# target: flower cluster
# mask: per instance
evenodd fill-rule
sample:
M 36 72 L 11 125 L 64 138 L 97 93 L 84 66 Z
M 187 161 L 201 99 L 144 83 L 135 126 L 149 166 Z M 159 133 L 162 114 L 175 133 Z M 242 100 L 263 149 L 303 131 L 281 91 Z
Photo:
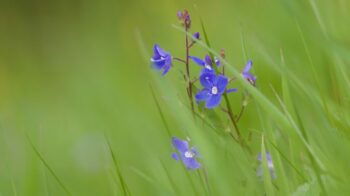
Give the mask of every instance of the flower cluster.
M 221 100 L 223 94 L 238 91 L 235 88 L 231 89 L 227 89 L 228 84 L 231 80 L 226 76 L 223 71 L 219 71 L 219 68 L 222 66 L 220 60 L 216 57 L 212 57 L 207 54 L 203 59 L 198 57 L 189 55 L 189 50 L 196 42 L 200 37 L 200 32 L 195 32 L 191 43 L 189 43 L 188 36 L 186 32 L 186 55 L 185 59 L 175 58 L 168 52 L 164 50 L 157 44 L 154 45 L 153 54 L 151 61 L 154 68 L 162 71 L 162 75 L 165 75 L 173 65 L 173 61 L 176 60 L 186 65 L 186 69 L 187 73 L 185 76 L 188 82 L 188 86 L 187 91 L 188 91 L 191 102 L 193 97 L 192 92 L 193 86 L 195 85 L 193 81 L 190 77 L 189 66 L 189 60 L 191 60 L 196 64 L 202 67 L 198 77 L 201 85 L 202 85 L 202 89 L 195 93 L 194 97 L 197 103 L 201 102 L 205 102 L 205 107 L 209 109 L 215 108 L 220 104 Z M 187 10 L 178 11 L 177 15 L 178 19 L 185 29 L 187 33 L 191 26 L 191 18 Z M 246 66 L 243 70 L 241 74 L 248 82 L 255 86 L 256 82 L 256 77 L 252 75 L 249 71 L 252 66 L 252 61 L 249 60 Z M 223 49 L 221 52 L 221 58 L 226 58 Z
M 200 33 L 198 32 L 190 33 L 192 21 L 189 13 L 187 10 L 179 11 L 178 10 L 177 17 L 185 32 L 185 40 L 184 44 L 185 54 L 184 58 L 175 57 L 170 53 L 164 50 L 157 44 L 154 45 L 153 50 L 153 55 L 151 59 L 151 62 L 154 69 L 161 71 L 163 76 L 169 73 L 175 62 L 182 63 L 186 66 L 182 72 L 186 83 L 186 90 L 191 106 L 191 110 L 194 117 L 196 112 L 195 110 L 194 103 L 201 104 L 199 103 L 204 102 L 204 108 L 211 109 L 218 107 L 221 103 L 223 99 L 226 103 L 226 108 L 220 107 L 227 114 L 232 125 L 236 132 L 235 136 L 232 131 L 230 136 L 243 147 L 247 146 L 242 138 L 237 124 L 243 112 L 246 105 L 246 100 L 243 100 L 241 106 L 241 110 L 238 115 L 234 115 L 229 102 L 228 94 L 232 92 L 238 92 L 237 88 L 230 88 L 231 82 L 235 80 L 235 77 L 228 77 L 225 73 L 225 68 L 222 61 L 226 58 L 225 52 L 222 48 L 220 52 L 220 58 L 213 55 L 212 53 L 204 55 L 200 57 L 190 54 L 192 48 L 200 39 Z M 192 170 L 199 169 L 202 165 L 197 161 L 198 153 L 194 147 L 190 148 L 188 141 L 173 137 L 172 140 L 172 145 L 176 150 L 176 152 L 171 154 L 174 159 L 180 161 L 180 159 L 187 169 Z M 249 60 L 241 73 L 241 77 L 248 81 L 251 85 L 256 86 L 256 77 L 250 71 L 252 67 L 252 61 Z M 193 63 L 201 67 L 199 72 L 195 74 L 191 73 L 190 65 Z

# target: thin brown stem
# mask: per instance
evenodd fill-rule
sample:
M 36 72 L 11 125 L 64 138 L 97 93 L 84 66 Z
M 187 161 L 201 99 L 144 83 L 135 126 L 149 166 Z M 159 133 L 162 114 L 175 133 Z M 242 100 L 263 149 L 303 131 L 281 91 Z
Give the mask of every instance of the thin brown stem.
M 180 58 L 174 57 L 173 56 L 173 60 L 176 60 L 185 64 L 186 64 L 186 61 Z
M 235 120 L 234 119 L 233 113 L 231 107 L 230 103 L 227 96 L 227 93 L 226 93 L 223 95 L 226 103 L 227 113 L 232 124 L 234 128 L 239 139 L 240 141 L 241 139 L 241 134 Z
M 185 61 L 186 69 L 186 73 L 187 79 L 186 79 L 188 83 L 187 91 L 189 99 L 190 99 L 190 103 L 193 116 L 194 116 L 194 106 L 192 92 L 192 84 L 190 80 L 190 76 L 189 63 L 189 51 L 190 47 L 189 42 L 189 38 L 187 34 L 189 28 L 185 27 L 186 34 L 185 36 L 186 52 L 186 57 Z

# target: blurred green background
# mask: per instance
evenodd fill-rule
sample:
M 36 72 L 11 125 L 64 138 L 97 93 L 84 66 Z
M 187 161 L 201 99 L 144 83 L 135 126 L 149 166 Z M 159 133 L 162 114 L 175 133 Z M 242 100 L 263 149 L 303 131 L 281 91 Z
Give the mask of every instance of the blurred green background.
M 350 162 L 349 153 L 350 108 L 349 77 L 350 45 L 350 2 L 345 0 L 329 1 L 310 0 L 304 1 L 271 0 L 261 1 L 256 0 L 246 1 L 235 0 L 201 1 L 150 0 L 146 1 L 94 1 L 90 0 L 80 1 L 1 0 L 0 5 L 0 195 L 65 195 L 65 191 L 35 152 L 36 148 L 45 161 L 72 195 L 123 195 L 122 180 L 126 185 L 130 195 L 205 195 L 208 186 L 212 195 L 290 195 L 317 195 L 321 194 L 342 195 L 349 193 L 348 166 Z M 239 125 L 244 135 L 251 138 L 252 155 L 247 154 L 224 133 L 229 124 L 217 125 L 215 131 L 192 119 L 186 107 L 188 103 L 180 66 L 176 64 L 165 77 L 150 67 L 153 44 L 157 43 L 175 56 L 184 57 L 184 34 L 173 27 L 178 24 L 176 12 L 187 7 L 192 17 L 192 32 L 201 31 L 200 18 L 202 18 L 212 46 L 214 50 L 225 49 L 228 62 L 237 70 L 241 70 L 248 59 L 254 60 L 254 73 L 258 76 L 257 89 L 284 114 L 283 109 L 275 95 L 274 90 L 281 96 L 289 109 L 300 111 L 298 127 L 306 130 L 308 142 L 324 167 L 316 166 L 303 142 L 293 130 L 285 127 L 273 113 L 252 99 Z M 186 171 L 169 156 L 172 151 L 170 136 L 159 114 L 150 86 L 154 89 L 156 99 L 162 110 L 171 134 L 181 138 L 190 137 L 201 152 L 203 164 L 208 172 L 208 185 L 203 185 L 198 173 Z M 275 143 L 276 149 L 267 141 L 267 148 L 273 153 L 278 178 L 270 184 L 257 178 L 254 170 L 257 166 L 256 155 L 261 151 L 261 134 Z M 240 110 L 241 94 L 230 95 L 235 113 Z M 116 171 L 105 137 L 109 140 L 118 161 L 120 172 Z M 202 57 L 208 52 L 198 44 L 190 53 Z M 191 73 L 199 72 L 199 67 L 192 64 Z M 232 84 L 244 91 L 241 83 Z M 292 114 L 292 119 L 298 119 L 298 115 Z M 320 180 L 326 186 L 323 192 Z M 219 118 L 225 119 L 218 109 Z M 281 64 L 281 52 L 285 60 Z M 302 172 L 302 178 L 296 171 Z

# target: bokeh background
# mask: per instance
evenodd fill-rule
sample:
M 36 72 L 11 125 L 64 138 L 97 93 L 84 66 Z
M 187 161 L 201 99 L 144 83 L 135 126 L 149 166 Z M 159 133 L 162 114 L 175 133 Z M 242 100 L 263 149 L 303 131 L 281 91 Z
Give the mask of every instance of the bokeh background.
M 209 182 L 212 195 L 264 195 L 268 186 L 257 178 L 254 170 L 257 164 L 256 157 L 260 150 L 262 132 L 275 143 L 286 159 L 270 145 L 269 149 L 278 159 L 276 164 L 278 179 L 274 181 L 271 190 L 277 194 L 317 195 L 323 192 L 318 176 L 327 184 L 326 191 L 339 195 L 348 193 L 348 171 L 344 171 L 350 162 L 348 155 L 350 122 L 349 117 L 350 4 L 347 0 L 327 1 L 312 0 L 302 1 L 271 0 L 261 1 L 256 0 L 244 1 L 237 0 L 199 1 L 152 0 L 146 1 L 105 0 L 99 1 L 87 0 L 81 1 L 1 0 L 0 7 L 0 195 L 67 195 L 60 183 L 73 195 L 124 195 L 120 175 L 126 185 L 130 195 L 205 195 L 206 189 L 198 173 L 185 171 L 180 164 L 171 159 L 171 135 L 183 138 L 190 137 L 203 155 L 202 160 L 207 169 Z M 175 56 L 184 57 L 184 34 L 171 25 L 179 25 L 176 16 L 177 10 L 187 8 L 192 16 L 191 32 L 202 32 L 200 21 L 202 17 L 213 50 L 225 49 L 228 62 L 238 71 L 242 69 L 248 59 L 254 60 L 254 72 L 258 77 L 257 89 L 272 103 L 283 111 L 274 92 L 281 96 L 286 95 L 282 80 L 291 83 L 290 95 L 309 136 L 309 142 L 324 165 L 324 169 L 317 169 L 302 142 L 292 130 L 284 129 L 278 119 L 252 99 L 239 125 L 247 138 L 251 136 L 252 156 L 246 153 L 225 134 L 228 124 L 216 125 L 216 131 L 191 120 L 180 64 L 176 64 L 166 77 L 152 69 L 149 60 L 152 54 L 153 43 L 157 43 Z M 236 114 L 240 108 L 241 94 L 230 95 Z M 108 139 L 118 161 L 119 172 L 117 172 L 105 139 Z M 202 57 L 207 53 L 205 48 L 198 45 L 190 53 Z M 199 67 L 192 64 L 191 73 L 199 72 Z M 156 104 L 162 109 L 166 124 L 162 119 Z M 295 171 L 296 167 L 303 174 L 303 178 Z M 288 67 L 288 77 L 282 66 Z M 244 88 L 238 82 L 234 87 Z M 221 119 L 226 118 L 217 110 Z M 156 100 L 152 95 L 153 88 Z

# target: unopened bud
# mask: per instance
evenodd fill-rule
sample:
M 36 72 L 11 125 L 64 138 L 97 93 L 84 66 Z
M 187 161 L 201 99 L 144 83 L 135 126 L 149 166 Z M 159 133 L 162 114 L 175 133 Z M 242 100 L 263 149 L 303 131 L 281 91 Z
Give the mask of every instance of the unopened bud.
M 226 50 L 222 49 L 220 51 L 220 55 L 223 59 L 227 56 L 225 56 L 225 51 Z
M 191 21 L 190 16 L 187 10 L 186 9 L 183 11 L 178 11 L 177 16 L 180 21 L 181 22 L 183 26 L 185 26 L 186 29 L 189 29 L 191 25 Z
M 201 38 L 200 37 L 200 33 L 199 32 L 195 32 L 193 35 L 193 37 L 195 37 L 197 39 Z

